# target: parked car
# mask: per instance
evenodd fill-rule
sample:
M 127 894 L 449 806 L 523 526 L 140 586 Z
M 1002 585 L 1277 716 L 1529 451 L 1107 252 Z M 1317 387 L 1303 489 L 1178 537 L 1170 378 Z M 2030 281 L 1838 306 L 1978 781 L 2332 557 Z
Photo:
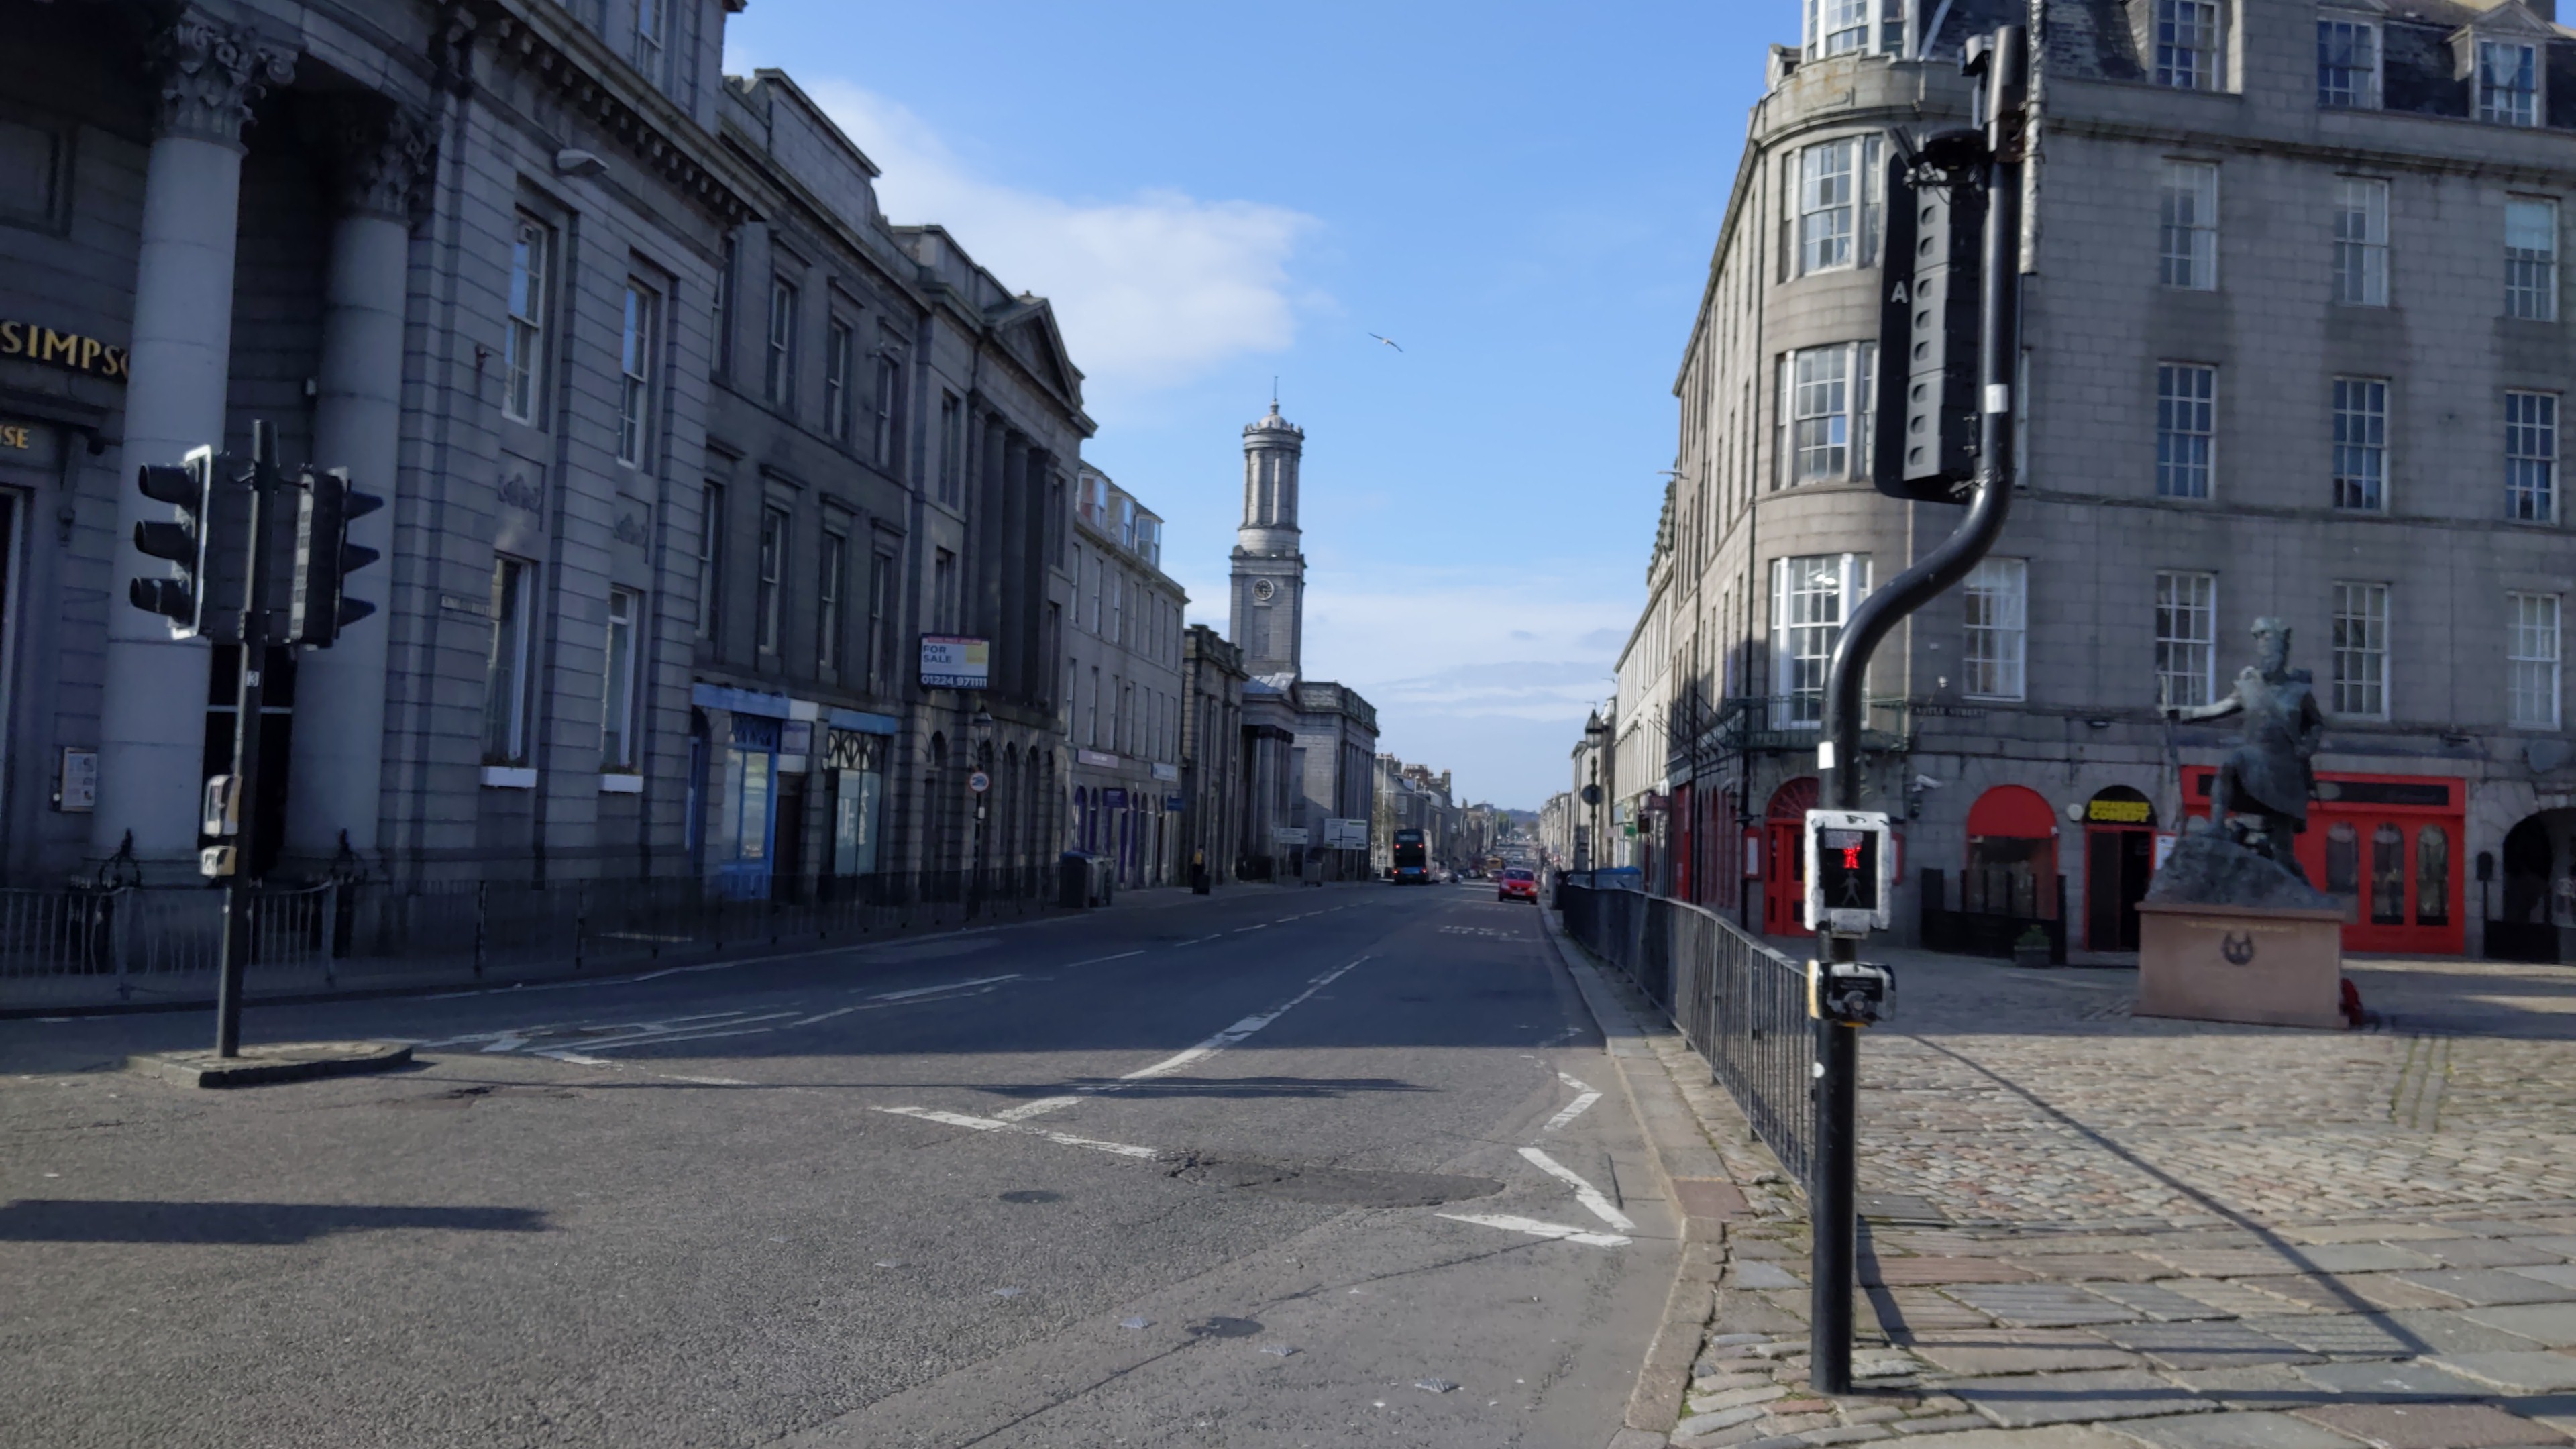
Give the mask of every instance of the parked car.
M 1533 872 L 1526 868 L 1515 867 L 1504 870 L 1498 883 L 1497 901 L 1523 899 L 1535 904 L 1539 898 L 1537 883 Z

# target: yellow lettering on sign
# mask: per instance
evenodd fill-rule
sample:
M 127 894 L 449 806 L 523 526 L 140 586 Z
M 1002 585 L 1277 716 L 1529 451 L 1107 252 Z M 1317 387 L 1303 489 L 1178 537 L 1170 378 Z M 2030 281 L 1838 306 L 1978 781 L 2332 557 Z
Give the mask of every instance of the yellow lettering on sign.
M 0 358 L 20 358 L 113 380 L 124 380 L 129 374 L 129 350 L 86 336 L 19 321 L 0 320 Z
M 17 450 L 27 450 L 31 447 L 29 430 L 25 426 L 0 426 L 0 445 Z
M 2145 824 L 2152 818 L 2152 806 L 2145 801 L 2095 800 L 2089 803 L 2088 819 L 2094 822 L 2132 824 Z

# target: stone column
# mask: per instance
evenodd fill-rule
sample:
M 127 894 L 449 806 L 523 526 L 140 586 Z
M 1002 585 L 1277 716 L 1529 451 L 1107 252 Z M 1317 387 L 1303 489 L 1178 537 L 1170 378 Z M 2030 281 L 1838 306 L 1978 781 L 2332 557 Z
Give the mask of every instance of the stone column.
M 382 561 L 355 576 L 352 592 L 379 610 L 348 628 L 331 648 L 304 652 L 299 665 L 286 850 L 297 862 L 327 867 L 343 839 L 367 863 L 377 858 L 384 725 L 411 203 L 431 160 L 433 136 L 427 115 L 368 96 L 339 96 L 312 108 L 306 115 L 309 143 L 329 164 L 338 208 L 325 287 L 312 462 L 317 467 L 346 467 L 357 490 L 386 499 L 386 507 L 351 523 L 351 541 L 378 551 Z
M 1030 616 L 1032 551 L 1027 545 L 1027 522 L 1035 511 L 1030 500 L 1031 479 L 1043 454 L 1024 441 L 1009 454 L 1010 474 L 1004 479 L 1003 510 L 996 533 L 1000 558 L 1000 596 L 993 655 L 995 693 L 1019 702 L 1031 698 L 1027 676 L 1038 647 L 1027 622 Z
M 210 650 L 204 643 L 172 640 L 165 621 L 126 606 L 125 580 L 164 571 L 132 548 L 133 524 L 175 515 L 143 499 L 131 481 L 141 464 L 178 462 L 188 450 L 224 442 L 243 133 L 253 104 L 268 86 L 291 80 L 294 57 L 248 29 L 223 25 L 190 8 L 154 39 L 152 49 L 161 107 L 145 175 L 117 512 L 99 733 L 99 800 L 92 827 L 93 849 L 113 853 L 130 830 L 136 855 L 151 867 L 193 859 L 199 813 Z

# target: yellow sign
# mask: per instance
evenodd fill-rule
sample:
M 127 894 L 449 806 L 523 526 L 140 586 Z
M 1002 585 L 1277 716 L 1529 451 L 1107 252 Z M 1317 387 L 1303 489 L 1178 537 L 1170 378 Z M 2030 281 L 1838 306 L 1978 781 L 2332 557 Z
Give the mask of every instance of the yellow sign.
M 2095 799 L 2089 802 L 2087 820 L 2097 823 L 2130 824 L 2149 824 L 2152 819 L 2152 805 L 2145 801 Z
M 16 358 L 121 382 L 127 378 L 127 349 L 107 345 L 100 340 L 19 321 L 0 320 L 0 359 Z

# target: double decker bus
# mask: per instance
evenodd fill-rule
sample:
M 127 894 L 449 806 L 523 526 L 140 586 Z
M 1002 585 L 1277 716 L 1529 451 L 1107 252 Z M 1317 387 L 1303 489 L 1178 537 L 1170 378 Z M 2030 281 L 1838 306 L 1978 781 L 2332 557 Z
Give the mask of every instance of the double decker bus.
M 1428 884 L 1430 880 L 1424 831 L 1407 829 L 1395 831 L 1393 835 L 1393 860 L 1390 878 L 1396 883 Z

